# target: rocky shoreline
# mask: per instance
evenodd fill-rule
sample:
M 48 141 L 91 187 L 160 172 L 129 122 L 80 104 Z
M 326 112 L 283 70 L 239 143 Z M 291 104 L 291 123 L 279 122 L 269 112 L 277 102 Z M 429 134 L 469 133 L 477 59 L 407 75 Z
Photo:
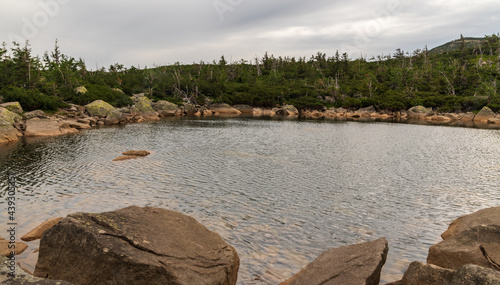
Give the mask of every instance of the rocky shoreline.
M 377 110 L 372 106 L 355 110 L 349 110 L 342 108 L 326 108 L 322 110 L 299 110 L 290 104 L 270 109 L 256 108 L 246 105 L 211 104 L 202 106 L 186 103 L 181 106 L 162 100 L 154 102 L 142 94 L 138 94 L 131 97 L 134 105 L 123 108 L 116 108 L 100 99 L 84 106 L 73 105 L 69 108 L 60 110 L 51 115 L 39 110 L 24 112 L 21 105 L 17 102 L 12 102 L 0 104 L 0 143 L 5 143 L 18 141 L 20 137 L 33 137 L 54 136 L 73 133 L 99 126 L 124 124 L 158 120 L 163 117 L 178 117 L 185 116 L 208 117 L 212 116 L 227 117 L 243 116 L 248 117 L 278 117 L 333 120 L 346 121 L 381 121 L 424 124 L 441 124 L 485 128 L 500 128 L 500 116 L 486 106 L 478 113 L 438 113 L 429 108 L 418 106 L 405 110 L 394 112 L 383 110 Z
M 131 206 L 123 209 L 102 213 L 74 213 L 64 218 L 51 218 L 21 238 L 27 242 L 41 237 L 39 255 L 34 275 L 23 271 L 3 250 L 0 258 L 0 284 L 223 284 L 232 285 L 236 284 L 240 262 L 237 252 L 216 233 L 209 230 L 192 218 L 183 214 L 159 208 Z M 482 210 L 456 219 L 442 235 L 443 241 L 430 247 L 426 263 L 412 261 L 401 280 L 387 285 L 418 285 L 423 284 L 446 285 L 489 285 L 500 284 L 500 206 Z M 346 284 L 379 285 L 381 272 L 389 251 L 389 243 L 384 237 L 373 241 L 326 250 L 312 262 L 280 285 L 305 284 Z M 15 242 L 20 247 L 23 243 Z M 5 242 L 0 245 L 5 248 Z

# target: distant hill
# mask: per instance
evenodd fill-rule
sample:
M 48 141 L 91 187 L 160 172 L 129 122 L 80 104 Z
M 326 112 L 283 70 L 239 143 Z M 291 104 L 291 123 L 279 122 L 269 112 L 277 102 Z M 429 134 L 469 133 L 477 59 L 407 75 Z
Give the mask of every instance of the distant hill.
M 442 54 L 449 51 L 459 50 L 461 46 L 461 41 L 460 39 L 456 39 L 440 46 L 434 48 L 429 51 L 432 54 Z M 475 46 L 479 46 L 484 42 L 486 41 L 486 38 L 484 38 L 464 37 L 466 49 L 467 48 L 473 47 Z

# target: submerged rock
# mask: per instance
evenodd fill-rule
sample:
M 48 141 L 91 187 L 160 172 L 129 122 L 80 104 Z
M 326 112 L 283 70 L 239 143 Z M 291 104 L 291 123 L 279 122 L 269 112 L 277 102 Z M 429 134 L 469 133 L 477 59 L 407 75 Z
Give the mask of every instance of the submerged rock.
M 130 150 L 125 152 L 124 152 L 121 154 L 126 155 L 142 156 L 146 156 L 150 154 L 150 152 L 145 150 Z
M 323 253 L 312 262 L 291 278 L 279 285 L 306 284 L 311 285 L 322 284 L 326 285 L 331 284 L 354 284 L 379 285 L 381 270 L 386 261 L 388 250 L 387 239 L 383 238 L 370 242 L 331 249 Z
M 45 233 L 41 239 L 39 256 L 34 276 L 65 280 L 77 284 L 236 284 L 239 259 L 235 249 L 223 241 L 219 235 L 209 230 L 194 219 L 183 214 L 158 208 L 133 206 L 115 211 L 98 214 L 86 213 L 78 213 L 69 215 Z
M 24 252 L 28 247 L 28 245 L 22 242 L 16 241 L 14 242 L 15 248 L 15 249 L 10 247 L 12 247 L 12 243 L 8 240 L 0 236 L 0 255 L 3 256 L 9 257 L 13 251 L 14 251 L 16 255 L 18 255 Z
M 139 158 L 144 156 L 130 155 L 123 155 L 125 156 L 120 156 L 112 160 L 113 161 L 121 161 L 134 159 Z

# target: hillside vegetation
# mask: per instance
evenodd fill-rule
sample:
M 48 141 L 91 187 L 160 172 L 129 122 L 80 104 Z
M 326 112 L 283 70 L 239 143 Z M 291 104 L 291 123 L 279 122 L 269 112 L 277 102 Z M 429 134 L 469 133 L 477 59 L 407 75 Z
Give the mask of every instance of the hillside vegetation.
M 4 101 L 19 101 L 25 110 L 55 110 L 70 103 L 83 105 L 100 98 L 117 107 L 131 105 L 130 95 L 142 93 L 155 100 L 163 99 L 179 104 L 187 101 L 201 105 L 208 103 L 248 104 L 257 107 L 272 107 L 286 103 L 295 105 L 298 109 L 318 109 L 328 106 L 351 108 L 360 108 L 372 105 L 379 110 L 385 109 L 394 111 L 421 105 L 445 112 L 478 110 L 487 105 L 495 111 L 500 110 L 500 41 L 498 35 L 486 36 L 480 44 L 468 44 L 469 40 L 462 37 L 441 52 L 430 52 L 426 49 L 409 52 L 398 49 L 391 55 L 382 57 L 350 59 L 347 53 L 329 56 L 320 52 L 310 57 L 284 57 L 266 54 L 261 58 L 229 62 L 222 56 L 218 61 L 187 64 L 176 64 L 151 68 L 125 67 L 119 64 L 93 71 L 88 69 L 83 59 L 76 59 L 62 53 L 57 41 L 53 51 L 45 53 L 42 57 L 32 55 L 30 43 L 14 43 L 9 48 L 5 43 L 0 50 L 0 94 Z

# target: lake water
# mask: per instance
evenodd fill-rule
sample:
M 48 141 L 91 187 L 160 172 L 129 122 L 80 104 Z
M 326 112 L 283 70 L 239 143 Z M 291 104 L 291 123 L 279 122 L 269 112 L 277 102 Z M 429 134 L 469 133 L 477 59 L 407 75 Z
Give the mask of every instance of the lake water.
M 455 218 L 480 209 L 500 205 L 500 130 L 384 123 L 240 119 L 180 119 L 89 130 L 80 134 L 51 138 L 24 140 L 16 144 L 0 147 L 0 175 L 3 198 L 6 190 L 7 170 L 11 170 L 17 177 L 19 203 L 16 214 L 19 237 L 48 218 L 81 211 L 88 212 L 110 211 L 132 205 L 161 207 L 190 215 L 209 228 L 217 232 L 238 251 L 241 261 L 238 284 L 275 284 L 291 276 L 327 249 L 386 237 L 389 242 L 389 256 L 383 271 L 382 282 L 398 280 L 411 260 L 425 261 L 429 247 L 440 241 L 440 235 Z M 143 149 L 153 151 L 150 156 L 136 160 L 111 162 L 115 158 L 128 149 Z M 38 242 L 29 242 L 30 248 L 19 257 L 25 266 L 33 269 Z M 1 198 L 1 236 L 6 236 L 6 202 Z

